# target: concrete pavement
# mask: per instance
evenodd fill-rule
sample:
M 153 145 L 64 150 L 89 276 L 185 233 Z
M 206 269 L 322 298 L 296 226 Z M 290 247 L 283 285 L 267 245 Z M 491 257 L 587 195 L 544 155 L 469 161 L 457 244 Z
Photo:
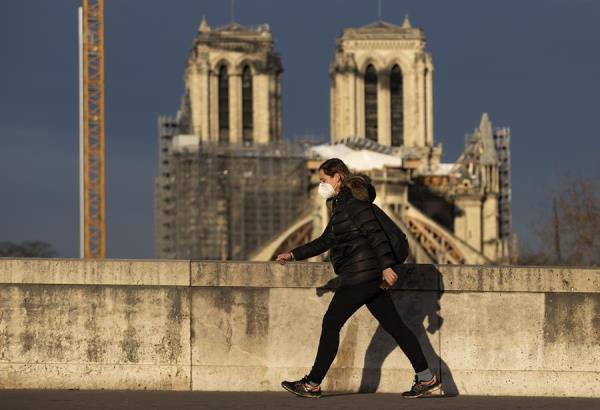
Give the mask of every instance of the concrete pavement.
M 404 399 L 399 394 L 383 393 L 368 394 L 350 393 L 327 393 L 319 399 L 301 398 L 286 392 L 181 392 L 151 391 L 97 391 L 83 390 L 79 391 L 59 390 L 0 390 L 0 410 L 24 410 L 28 409 L 61 410 L 85 409 L 90 410 L 110 409 L 145 410 L 181 410 L 196 409 L 209 410 L 224 409 L 228 410 L 251 409 L 287 410 L 304 409 L 350 410 L 357 409 L 382 410 L 414 409 L 425 410 L 433 409 L 454 410 L 499 410 L 503 409 L 524 410 L 542 409 L 547 410 L 569 409 L 590 410 L 600 409 L 600 399 L 570 398 L 478 396 L 436 397 L 417 399 Z

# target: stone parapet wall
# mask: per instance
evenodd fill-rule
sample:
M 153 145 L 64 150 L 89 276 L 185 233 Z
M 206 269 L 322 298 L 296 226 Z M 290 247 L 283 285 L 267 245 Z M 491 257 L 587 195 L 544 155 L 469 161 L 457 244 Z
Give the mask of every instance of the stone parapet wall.
M 335 276 L 329 263 L 291 262 L 283 266 L 270 262 L 235 262 L 172 260 L 140 260 L 14 259 L 0 258 L 0 388 L 42 388 L 278 391 L 280 380 L 299 378 L 309 371 L 316 353 L 322 318 L 336 287 Z M 441 375 L 447 393 L 497 395 L 583 396 L 600 397 L 600 274 L 599 268 L 427 265 L 403 265 L 399 281 L 391 291 L 399 313 L 419 338 L 431 367 Z M 414 372 L 400 349 L 363 306 L 342 328 L 339 352 L 322 386 L 327 390 L 398 392 L 409 388 Z

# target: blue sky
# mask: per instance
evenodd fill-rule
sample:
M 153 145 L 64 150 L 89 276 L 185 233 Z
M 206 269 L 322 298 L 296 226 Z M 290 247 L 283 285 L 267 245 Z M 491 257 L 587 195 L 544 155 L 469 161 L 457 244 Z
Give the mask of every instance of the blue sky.
M 434 62 L 434 117 L 435 141 L 443 143 L 445 163 L 456 159 L 464 147 L 464 135 L 478 125 L 482 112 L 487 111 L 494 126 L 509 126 L 512 132 L 513 224 L 522 245 L 531 242 L 533 223 L 551 206 L 550 194 L 563 174 L 599 174 L 600 139 L 597 130 L 600 60 L 597 41 L 600 37 L 600 2 L 591 0 L 497 1 L 469 0 L 383 0 L 383 19 L 400 25 L 406 13 L 414 25 L 423 27 Z M 44 240 L 53 244 L 62 257 L 78 257 L 78 123 L 77 10 L 80 0 L 16 0 L 3 2 L 0 26 L 0 241 Z M 183 65 L 203 13 L 212 26 L 226 24 L 230 19 L 229 1 L 173 0 L 106 0 L 106 110 L 107 256 L 114 258 L 153 258 L 153 179 L 157 172 L 157 115 L 175 113 L 183 88 Z M 377 19 L 377 0 L 237 0 L 236 21 L 250 25 L 269 23 L 283 62 L 283 125 L 285 139 L 306 135 L 329 138 L 329 88 L 328 67 L 334 52 L 335 39 L 344 27 L 365 25 Z

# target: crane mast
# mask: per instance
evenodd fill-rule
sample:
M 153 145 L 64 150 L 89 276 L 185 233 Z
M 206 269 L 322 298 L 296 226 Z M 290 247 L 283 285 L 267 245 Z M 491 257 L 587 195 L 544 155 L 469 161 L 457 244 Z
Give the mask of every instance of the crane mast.
M 80 119 L 81 156 L 80 171 L 82 176 L 80 182 L 81 196 L 82 230 L 80 239 L 82 243 L 80 251 L 82 257 L 89 258 L 105 258 L 105 147 L 104 134 L 105 130 L 104 115 L 104 0 L 83 0 L 83 7 L 80 13 Z

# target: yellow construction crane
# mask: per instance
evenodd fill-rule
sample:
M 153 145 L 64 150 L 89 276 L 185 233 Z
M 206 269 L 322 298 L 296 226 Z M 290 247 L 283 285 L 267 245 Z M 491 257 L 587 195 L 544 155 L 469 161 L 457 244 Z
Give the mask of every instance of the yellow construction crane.
M 83 0 L 83 7 L 79 9 L 80 89 L 80 222 L 80 256 L 87 258 L 105 258 L 105 152 L 104 135 L 105 129 L 104 112 L 104 0 Z

